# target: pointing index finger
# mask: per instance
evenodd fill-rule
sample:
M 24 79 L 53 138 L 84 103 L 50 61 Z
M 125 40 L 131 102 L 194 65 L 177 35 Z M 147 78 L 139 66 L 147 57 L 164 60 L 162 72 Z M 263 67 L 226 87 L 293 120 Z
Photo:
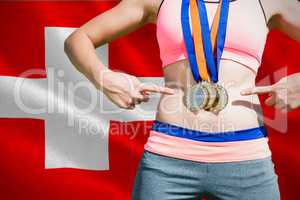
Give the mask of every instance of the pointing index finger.
M 143 85 L 140 87 L 140 91 L 144 93 L 153 92 L 167 94 L 174 94 L 174 90 L 170 88 L 166 87 L 163 87 L 155 85 Z
M 245 95 L 260 94 L 269 93 L 274 91 L 274 86 L 272 85 L 268 86 L 263 86 L 255 87 L 246 89 L 242 91 L 241 90 L 241 95 Z

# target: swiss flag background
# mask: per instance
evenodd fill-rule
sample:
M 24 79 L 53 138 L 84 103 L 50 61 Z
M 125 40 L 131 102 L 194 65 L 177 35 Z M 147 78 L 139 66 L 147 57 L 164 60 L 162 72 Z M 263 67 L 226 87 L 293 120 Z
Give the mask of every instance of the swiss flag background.
M 148 136 L 148 131 L 144 132 L 143 129 L 149 130 L 151 123 L 131 122 L 133 126 L 141 130 L 135 139 L 131 140 L 127 134 L 114 134 L 110 131 L 109 147 L 110 171 L 94 171 L 74 169 L 44 169 L 44 121 L 31 119 L 10 119 L 0 118 L 0 199 L 130 199 L 134 178 L 144 145 Z M 93 17 L 116 5 L 118 1 L 71 2 L 8 2 L 0 1 L 0 75 L 11 76 L 17 76 L 25 70 L 33 68 L 45 68 L 44 26 L 78 27 Z M 113 69 L 120 69 L 136 76 L 155 77 L 162 77 L 161 62 L 159 58 L 159 51 L 155 35 L 156 25 L 147 25 L 147 26 L 111 43 L 109 47 L 109 67 Z M 273 155 L 276 172 L 279 176 L 280 189 L 283 200 L 298 200 L 300 183 L 299 126 L 300 109 L 288 114 L 288 134 L 282 134 L 269 127 L 270 145 Z M 258 74 L 257 81 L 270 74 L 275 70 L 287 65 L 289 74 L 299 71 L 300 64 L 299 57 L 300 45 L 278 31 L 274 30 L 269 34 L 262 65 Z M 132 131 L 125 128 L 124 123 L 114 121 L 111 125 L 118 125 L 120 132 Z M 272 117 L 273 109 L 263 106 L 266 117 Z

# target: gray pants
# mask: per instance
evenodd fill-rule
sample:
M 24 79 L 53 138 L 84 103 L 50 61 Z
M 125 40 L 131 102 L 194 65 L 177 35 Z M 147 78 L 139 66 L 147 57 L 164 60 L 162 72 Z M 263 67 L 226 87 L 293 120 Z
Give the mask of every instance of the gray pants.
M 132 200 L 188 200 L 200 199 L 205 196 L 207 200 L 213 199 L 232 200 L 280 200 L 280 194 L 277 181 L 278 177 L 274 170 L 274 166 L 271 157 L 260 159 L 244 161 L 213 163 L 197 162 L 169 157 L 154 153 L 145 150 L 140 161 L 132 192 Z

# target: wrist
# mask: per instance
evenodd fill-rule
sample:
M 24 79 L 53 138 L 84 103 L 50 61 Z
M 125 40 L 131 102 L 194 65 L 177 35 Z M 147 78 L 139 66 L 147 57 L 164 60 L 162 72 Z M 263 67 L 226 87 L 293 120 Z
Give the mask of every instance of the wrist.
M 105 86 L 105 76 L 108 72 L 112 72 L 113 71 L 107 68 L 98 69 L 100 68 L 97 69 L 99 70 L 95 70 L 92 74 L 92 82 L 96 88 L 102 91 Z

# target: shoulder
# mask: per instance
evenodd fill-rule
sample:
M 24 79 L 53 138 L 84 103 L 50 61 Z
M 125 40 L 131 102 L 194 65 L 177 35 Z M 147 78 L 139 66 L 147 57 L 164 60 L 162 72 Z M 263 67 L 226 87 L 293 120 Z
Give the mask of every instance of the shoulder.
M 119 0 L 119 6 L 125 8 L 128 12 L 132 13 L 133 12 L 138 12 L 143 15 L 143 19 L 150 23 L 155 22 L 156 17 L 156 13 L 158 9 L 160 2 L 164 0 Z
M 156 23 L 156 18 L 159 8 L 161 4 L 164 0 L 141 0 L 137 0 L 138 1 L 142 4 L 144 8 L 146 13 L 147 13 L 149 17 L 148 21 L 150 22 L 148 23 Z M 135 1 L 137 1 L 135 0 L 133 0 Z
M 280 13 L 280 11 L 282 8 L 282 0 L 258 0 L 260 1 L 263 8 L 265 12 L 267 20 L 268 20 L 273 16 Z

